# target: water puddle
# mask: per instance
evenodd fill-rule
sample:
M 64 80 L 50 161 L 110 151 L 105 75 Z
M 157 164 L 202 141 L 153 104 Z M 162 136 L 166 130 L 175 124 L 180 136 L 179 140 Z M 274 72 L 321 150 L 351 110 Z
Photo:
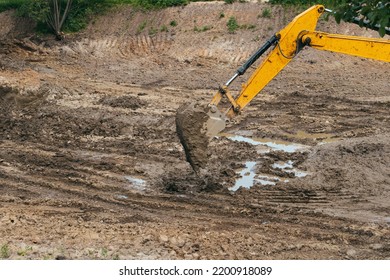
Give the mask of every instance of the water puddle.
M 272 166 L 273 168 L 277 168 L 285 170 L 286 169 L 292 169 L 293 167 L 293 161 L 290 160 L 286 162 L 282 162 L 274 163 Z
M 145 191 L 146 189 L 146 181 L 142 179 L 129 176 L 124 176 L 124 177 L 127 181 L 131 183 L 131 188 L 140 191 Z
M 290 160 L 286 162 L 282 162 L 274 163 L 272 166 L 273 168 L 277 168 L 289 173 L 293 173 L 295 177 L 299 177 L 300 178 L 305 177 L 309 174 L 307 172 L 297 169 L 293 167 L 293 161 Z
M 240 135 L 237 135 L 224 133 L 219 136 L 225 137 L 233 141 L 244 142 L 259 147 L 258 151 L 265 154 L 274 151 L 282 151 L 288 153 L 293 153 L 295 152 L 309 149 L 311 147 L 304 145 L 285 141 L 281 141 L 265 138 L 252 138 Z M 256 168 L 257 162 L 253 161 L 249 161 L 245 163 L 245 167 L 239 172 L 240 178 L 236 180 L 235 185 L 228 190 L 235 192 L 240 188 L 250 189 L 254 184 L 269 185 L 275 185 L 279 182 L 289 182 L 289 179 L 278 177 L 270 176 L 263 174 L 256 174 L 255 170 Z M 293 167 L 294 162 L 291 160 L 284 162 L 277 162 L 272 165 L 272 168 L 276 169 L 280 169 L 288 173 L 292 173 L 296 177 L 304 177 L 308 175 L 308 173 Z
M 240 171 L 241 178 L 238 179 L 233 187 L 228 190 L 233 191 L 237 191 L 240 187 L 249 188 L 253 186 L 254 182 L 255 175 L 254 169 L 256 165 L 256 162 L 246 162 L 245 164 L 245 168 Z
M 262 179 L 256 179 L 255 181 L 261 184 L 262 185 L 276 185 L 276 182 L 271 181 Z
M 302 139 L 319 140 L 321 145 L 322 144 L 329 143 L 341 140 L 338 138 L 333 134 L 327 133 L 310 133 L 303 131 L 299 131 L 295 134 L 285 133 L 286 136 L 297 139 Z
M 117 195 L 114 197 L 121 200 L 125 200 L 128 199 L 128 196 L 124 195 Z
M 288 153 L 292 153 L 297 151 L 299 150 L 303 150 L 309 148 L 309 146 L 293 143 L 285 141 L 281 141 L 265 138 L 251 138 L 243 136 L 230 134 L 220 134 L 220 136 L 224 136 L 233 141 L 242 142 L 248 143 L 255 146 L 261 146 L 269 148 L 268 150 L 264 150 L 263 152 L 268 152 L 272 150 L 277 151 L 283 151 Z
M 273 185 L 277 184 L 275 183 L 281 180 L 277 177 L 272 177 L 264 175 L 259 175 L 255 173 L 256 162 L 249 161 L 245 163 L 245 168 L 240 171 L 239 174 L 241 176 L 238 180 L 237 178 L 235 185 L 228 190 L 235 192 L 237 190 L 242 187 L 248 189 L 250 189 L 255 183 L 259 183 L 262 185 Z

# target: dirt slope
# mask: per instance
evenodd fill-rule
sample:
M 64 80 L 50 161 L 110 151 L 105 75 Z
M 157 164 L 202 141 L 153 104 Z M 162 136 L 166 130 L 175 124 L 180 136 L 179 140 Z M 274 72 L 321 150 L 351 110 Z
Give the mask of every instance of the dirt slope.
M 303 51 L 228 127 L 225 133 L 210 143 L 209 175 L 198 177 L 192 172 L 175 132 L 175 111 L 186 101 L 209 101 L 213 93 L 261 43 L 294 17 L 295 11 L 271 7 L 272 18 L 261 18 L 261 11 L 269 6 L 256 3 L 238 3 L 231 5 L 196 2 L 188 6 L 144 13 L 125 7 L 97 19 L 84 33 L 68 36 L 62 44 L 47 38 L 25 35 L 29 28 L 15 27 L 11 13 L 0 14 L 0 19 L 10 23 L 0 29 L 0 246 L 6 249 L 0 258 L 23 259 L 64 258 L 89 259 L 385 259 L 390 258 L 389 151 L 389 115 L 390 93 L 388 81 L 390 67 L 387 63 L 310 50 Z M 373 37 L 377 34 L 351 25 L 320 21 L 320 30 Z M 230 191 L 249 162 L 253 167 L 242 176 L 255 173 L 252 188 Z M 247 26 L 230 35 L 225 22 L 234 15 L 239 24 Z M 247 75 L 234 84 L 233 89 L 237 91 Z

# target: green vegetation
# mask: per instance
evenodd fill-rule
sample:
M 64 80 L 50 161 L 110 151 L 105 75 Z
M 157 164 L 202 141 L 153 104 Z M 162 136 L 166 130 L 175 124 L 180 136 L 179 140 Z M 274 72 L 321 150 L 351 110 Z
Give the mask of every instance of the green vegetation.
M 235 2 L 245 2 L 245 0 L 224 0 L 225 3 L 230 4 L 234 3 Z
M 144 22 L 143 20 L 137 28 L 137 32 L 136 33 L 138 34 L 142 32 L 145 28 L 147 24 L 147 20 L 144 20 Z
M 357 0 L 352 1 L 348 1 L 339 6 L 336 10 L 335 18 L 338 23 L 342 20 L 348 22 L 352 22 L 359 17 L 359 23 L 361 26 L 366 25 L 370 28 L 375 28 L 376 24 L 380 26 L 378 32 L 383 37 L 386 33 L 386 27 L 389 28 L 390 26 L 390 1 L 375 0 L 367 1 Z
M 144 9 L 156 9 L 183 5 L 200 0 L 0 0 L 0 12 L 10 9 L 17 9 L 19 15 L 29 17 L 33 19 L 37 22 L 39 31 L 44 32 L 54 31 L 57 37 L 60 35 L 62 30 L 66 32 L 75 32 L 85 28 L 88 23 L 98 14 L 104 13 L 108 9 L 115 6 L 122 5 L 132 5 Z M 343 0 L 339 1 L 333 0 L 322 0 L 321 3 L 335 11 L 336 22 L 345 21 L 351 22 L 358 18 L 361 26 L 364 22 L 369 27 L 380 25 L 379 31 L 380 35 L 384 36 L 386 27 L 390 27 L 390 2 L 381 0 Z M 270 4 L 278 4 L 299 6 L 303 8 L 315 4 L 319 4 L 318 0 L 271 0 Z M 228 26 L 229 32 L 234 33 L 239 26 L 234 20 L 229 19 Z M 267 8 L 262 11 L 261 17 L 271 17 L 271 10 Z M 242 2 L 242 0 L 223 0 L 228 4 L 236 2 Z M 71 2 L 71 4 L 67 14 L 67 3 Z M 224 13 L 220 13 L 220 18 L 224 17 Z M 53 16 L 56 12 L 60 17 Z M 58 5 L 56 9 L 54 5 Z
M 46 33 L 53 31 L 59 37 L 62 31 L 69 32 L 76 32 L 86 27 L 89 22 L 97 15 L 102 13 L 115 6 L 129 4 L 145 9 L 162 8 L 187 4 L 190 0 L 71 0 L 73 1 L 65 0 L 0 0 L 0 12 L 10 9 L 17 9 L 19 16 L 27 17 L 31 18 L 37 22 L 37 28 L 39 32 Z M 70 3 L 69 9 L 67 12 L 67 3 Z M 58 18 L 55 13 L 60 16 Z M 62 16 L 64 19 L 62 22 Z
M 344 0 L 339 1 L 333 0 L 324 0 L 320 1 L 316 0 L 270 0 L 270 3 L 273 4 L 289 5 L 300 6 L 305 6 L 305 7 L 313 5 L 320 4 L 324 5 L 327 7 L 334 7 L 338 4 L 343 2 L 347 2 Z
M 28 1 L 26 0 L 0 0 L 0 12 L 11 9 L 15 9 L 20 7 L 22 5 Z
M 256 25 L 252 24 L 243 24 L 245 25 L 240 25 L 239 28 L 242 29 L 255 29 L 256 27 Z
M 169 31 L 167 26 L 165 25 L 164 25 L 160 27 L 160 32 L 168 32 Z
M 238 23 L 235 17 L 231 16 L 233 17 L 230 17 L 227 23 L 227 25 L 229 33 L 235 33 L 235 32 L 239 27 Z
M 108 254 L 108 249 L 106 248 L 102 248 L 100 253 L 102 257 L 103 256 L 105 258 L 107 258 Z
M 271 18 L 271 10 L 268 8 L 266 8 L 262 11 L 261 16 L 263 18 Z
M 173 19 L 170 23 L 170 26 L 175 27 L 178 25 L 176 21 L 174 20 Z
M 52 31 L 59 37 L 61 31 L 70 32 L 75 32 L 85 28 L 89 21 L 95 16 L 104 12 L 115 5 L 121 3 L 129 2 L 129 0 L 121 0 L 123 1 L 115 0 L 75 0 L 71 1 L 67 0 L 32 0 L 28 1 L 23 1 L 19 7 L 17 7 L 18 15 L 31 18 L 37 22 L 37 28 L 39 32 L 46 33 Z
M 187 4 L 190 1 L 184 0 L 132 0 L 131 3 L 131 4 L 139 6 L 146 9 L 160 8 L 164 8 L 174 6 L 179 6 Z
M 231 16 L 233 17 L 230 17 L 227 23 L 227 26 L 229 33 L 235 33 L 237 29 L 255 29 L 256 27 L 256 25 L 252 24 L 247 24 L 239 25 L 235 17 Z
M 0 258 L 3 259 L 8 259 L 10 256 L 10 251 L 8 245 L 9 244 L 5 244 L 1 246 L 0 249 Z
M 360 25 L 375 29 L 375 26 L 380 26 L 378 32 L 383 37 L 386 32 L 386 28 L 390 28 L 390 2 L 381 0 L 354 0 L 350 1 L 344 0 L 339 1 L 331 0 L 322 0 L 321 4 L 336 11 L 334 15 L 337 22 L 343 21 L 350 22 L 354 22 L 357 18 Z M 270 3 L 275 4 L 308 6 L 320 3 L 318 1 L 306 0 L 271 0 Z
M 148 32 L 149 36 L 152 36 L 158 33 L 158 29 L 154 27 L 150 27 Z
M 28 246 L 24 248 L 19 250 L 17 253 L 19 256 L 24 256 L 29 255 L 27 254 L 33 250 L 31 246 Z
M 212 29 L 212 26 L 207 25 L 200 27 L 200 28 L 196 26 L 194 27 L 194 31 L 197 32 L 204 32 L 209 30 Z

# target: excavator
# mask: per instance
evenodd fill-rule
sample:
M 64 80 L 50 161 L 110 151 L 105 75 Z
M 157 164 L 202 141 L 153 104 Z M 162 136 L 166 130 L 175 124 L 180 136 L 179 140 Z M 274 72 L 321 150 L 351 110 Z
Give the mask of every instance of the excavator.
M 205 106 L 194 102 L 182 105 L 176 112 L 176 124 L 177 134 L 184 149 L 187 160 L 196 174 L 207 165 L 207 150 L 209 142 L 212 138 L 225 129 L 226 122 L 239 114 L 284 67 L 306 47 L 310 47 L 315 49 L 339 53 L 382 61 L 390 62 L 390 40 L 386 39 L 360 37 L 335 34 L 331 34 L 315 30 L 320 16 L 326 12 L 333 12 L 322 5 L 314 5 L 294 18 L 286 27 L 275 34 L 247 60 L 225 84 L 219 88 L 209 104 Z M 234 98 L 229 89 L 229 85 L 238 77 L 242 75 L 270 48 L 272 49 L 256 69 L 247 82 L 243 84 L 240 93 Z M 386 34 L 390 33 L 386 27 Z

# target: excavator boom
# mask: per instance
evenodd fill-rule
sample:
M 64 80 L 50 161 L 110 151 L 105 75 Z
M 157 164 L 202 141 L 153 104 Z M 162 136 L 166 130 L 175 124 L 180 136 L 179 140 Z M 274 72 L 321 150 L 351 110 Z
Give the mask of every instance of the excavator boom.
M 319 17 L 326 11 L 323 5 L 315 5 L 305 11 L 294 18 L 288 25 L 273 36 L 258 50 L 251 56 L 243 66 L 238 69 L 231 79 L 223 86 L 221 86 L 208 105 L 202 115 L 207 114 L 208 118 L 202 117 L 203 124 L 192 125 L 189 135 L 178 134 L 186 152 L 187 158 L 193 168 L 196 172 L 205 166 L 204 151 L 207 147 L 207 144 L 202 146 L 202 158 L 188 149 L 189 146 L 195 146 L 199 151 L 198 142 L 207 143 L 214 136 L 224 129 L 226 120 L 235 117 L 285 66 L 306 46 L 321 50 L 335 52 L 383 61 L 390 62 L 390 40 L 333 34 L 317 31 L 315 30 Z M 248 68 L 252 66 L 255 61 L 271 47 L 274 47 L 251 76 L 245 84 L 243 84 L 242 89 L 237 97 L 233 97 L 229 91 L 229 85 L 239 76 L 244 74 Z M 187 131 L 181 126 L 184 122 L 179 119 L 188 117 L 188 115 L 178 112 L 177 117 L 177 125 L 178 131 Z M 231 106 L 227 109 L 220 108 L 220 101 L 226 97 Z M 195 106 L 193 105 L 187 106 L 186 113 L 191 111 L 187 109 Z M 196 132 L 195 126 L 199 128 Z M 200 106 L 196 106 L 198 111 Z M 195 140 L 194 144 L 190 143 Z

